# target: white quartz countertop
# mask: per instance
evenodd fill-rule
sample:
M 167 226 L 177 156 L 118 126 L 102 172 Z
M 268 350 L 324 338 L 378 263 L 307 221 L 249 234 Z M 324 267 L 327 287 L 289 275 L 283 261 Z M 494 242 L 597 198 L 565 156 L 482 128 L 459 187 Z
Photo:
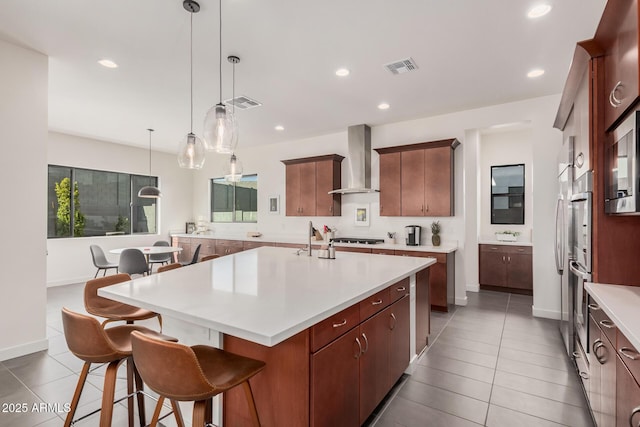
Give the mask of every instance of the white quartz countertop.
M 640 299 L 640 287 L 591 283 L 586 283 L 584 287 L 598 305 L 609 317 L 615 324 L 623 335 L 632 343 L 636 350 L 640 350 L 640 319 L 639 315 Z
M 439 246 L 425 245 L 415 246 L 411 246 L 404 244 L 393 244 L 389 243 L 367 244 L 343 243 L 336 243 L 335 247 L 356 247 L 376 249 L 386 249 L 404 251 L 430 252 L 437 253 L 450 253 L 457 250 L 457 244 L 444 242 Z
M 297 255 L 291 248 L 261 247 L 216 259 L 102 288 L 97 292 L 102 296 L 147 309 L 263 345 L 273 346 L 340 311 L 397 282 L 435 263 L 435 258 L 401 257 L 386 255 L 373 256 L 359 253 L 337 252 L 336 259 L 320 259 L 315 256 Z
M 532 242 L 520 241 L 500 241 L 493 239 L 481 239 L 478 244 L 497 245 L 519 246 L 528 246 L 532 247 L 533 246 Z

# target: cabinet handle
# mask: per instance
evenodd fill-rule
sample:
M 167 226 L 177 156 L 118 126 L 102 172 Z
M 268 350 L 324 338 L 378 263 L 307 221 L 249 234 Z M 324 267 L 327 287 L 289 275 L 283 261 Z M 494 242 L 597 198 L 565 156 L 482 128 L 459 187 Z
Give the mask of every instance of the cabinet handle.
M 507 257 L 503 256 L 502 257 L 502 262 L 505 263 L 505 258 Z
M 621 81 L 619 81 L 614 87 L 610 93 L 609 98 L 610 105 L 615 108 L 616 108 L 622 104 L 622 100 L 618 99 L 615 94 L 618 89 L 619 88 L 623 86 Z
M 600 325 L 608 329 L 615 329 L 615 324 L 611 321 L 606 319 L 599 322 Z
M 375 306 L 375 305 L 379 305 L 383 303 L 383 300 L 381 299 L 377 299 L 379 300 L 374 301 L 373 300 L 371 304 Z
M 509 264 L 511 261 L 511 257 L 509 256 L 507 258 Z
M 588 307 L 590 310 L 597 311 L 601 309 L 597 304 L 588 304 Z
M 427 203 L 426 208 L 426 212 L 429 212 L 429 206 Z
M 356 337 L 355 340 L 356 344 L 357 343 L 359 351 L 358 349 L 358 351 L 355 355 L 354 353 L 354 358 L 357 359 L 361 356 L 363 352 L 362 351 L 362 346 L 360 341 L 358 337 Z
M 366 346 L 362 353 L 363 354 L 367 352 L 369 348 L 369 343 L 365 333 L 363 333 L 361 334 L 365 341 Z
M 604 364 L 607 360 L 605 358 L 597 354 L 597 351 L 601 348 L 605 347 L 605 344 L 599 339 L 598 339 L 594 341 L 593 346 L 592 345 L 594 355 L 600 364 Z
M 631 360 L 638 360 L 638 353 L 633 350 L 633 349 L 627 347 L 623 347 L 618 350 L 618 351 L 621 355 Z
M 636 427 L 633 423 L 633 418 L 636 414 L 640 413 L 640 406 L 634 408 L 631 413 L 629 419 L 629 425 L 632 427 Z
M 579 374 L 579 375 L 582 379 L 587 380 L 589 379 L 589 375 L 585 372 L 581 371 Z
M 347 324 L 347 320 L 345 319 L 344 318 L 341 322 L 333 324 L 333 328 L 336 328 L 344 326 Z
M 572 354 L 572 355 L 574 358 L 575 359 L 579 359 L 581 357 L 579 352 L 575 351 Z
M 393 321 L 392 325 L 390 322 L 390 330 L 394 330 L 396 326 L 397 322 L 397 319 L 394 313 L 391 313 L 390 316 L 391 320 L 393 320 Z
M 397 293 L 398 292 L 402 292 L 406 291 L 406 287 L 402 286 L 403 287 L 396 288 Z
M 421 212 L 424 212 L 424 205 L 422 205 L 421 208 Z
M 333 212 L 333 207 L 331 204 L 329 207 L 329 212 Z

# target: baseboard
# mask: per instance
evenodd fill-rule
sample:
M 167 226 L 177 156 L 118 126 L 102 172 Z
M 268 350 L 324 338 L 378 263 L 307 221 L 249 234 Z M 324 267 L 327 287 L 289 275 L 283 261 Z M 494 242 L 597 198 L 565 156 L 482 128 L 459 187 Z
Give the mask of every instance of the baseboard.
M 80 278 L 68 279 L 67 279 L 56 281 L 47 282 L 46 286 L 47 288 L 52 287 L 63 286 L 67 285 L 80 283 L 84 283 L 91 279 L 93 279 L 93 277 L 78 277 Z
M 466 306 L 468 302 L 466 295 L 463 297 L 456 297 L 455 300 L 455 305 L 462 306 Z
M 476 293 L 480 291 L 480 287 L 479 284 L 467 284 L 466 287 L 466 291 L 469 292 L 476 292 Z
M 8 348 L 0 349 L 0 361 L 4 361 L 29 354 L 48 349 L 48 339 L 44 338 L 46 339 L 31 342 Z
M 534 317 L 538 317 L 551 319 L 556 320 L 560 320 L 561 316 L 561 315 L 560 311 L 552 310 L 547 310 L 536 308 L 534 305 L 532 308 L 532 313 Z

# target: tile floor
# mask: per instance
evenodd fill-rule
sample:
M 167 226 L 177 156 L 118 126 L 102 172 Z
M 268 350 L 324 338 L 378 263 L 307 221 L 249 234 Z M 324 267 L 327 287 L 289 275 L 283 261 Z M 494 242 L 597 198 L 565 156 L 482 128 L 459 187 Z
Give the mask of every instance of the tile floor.
M 449 313 L 433 313 L 431 345 L 421 358 L 413 375 L 403 377 L 367 423 L 367 427 L 428 426 L 438 427 L 475 426 L 593 426 L 577 377 L 570 366 L 554 321 L 532 318 L 531 313 L 532 297 L 492 292 L 468 293 L 469 303 L 466 307 L 456 307 Z M 62 427 L 65 413 L 55 412 L 55 408 L 40 412 L 32 411 L 32 404 L 42 402 L 64 404 L 71 399 L 82 364 L 66 348 L 60 315 L 62 305 L 83 313 L 82 284 L 48 289 L 47 328 L 50 345 L 49 350 L 0 363 L 0 403 L 4 406 L 12 403 L 27 404 L 27 413 L 0 411 L 0 427 Z M 99 369 L 89 376 L 77 414 L 83 414 L 99 406 L 104 369 Z M 114 410 L 113 427 L 126 426 L 127 412 L 123 403 Z M 98 413 L 76 424 L 80 426 L 97 426 L 99 417 Z M 121 379 L 116 394 L 123 395 L 126 385 Z M 183 407 L 184 419 L 190 419 L 189 407 Z M 172 427 L 176 423 L 169 417 L 163 424 Z M 147 412 L 153 410 L 154 402 L 148 399 Z

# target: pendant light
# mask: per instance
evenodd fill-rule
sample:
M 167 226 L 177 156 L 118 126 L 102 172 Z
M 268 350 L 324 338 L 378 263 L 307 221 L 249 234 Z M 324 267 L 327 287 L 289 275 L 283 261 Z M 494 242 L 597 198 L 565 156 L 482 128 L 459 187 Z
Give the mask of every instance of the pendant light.
M 238 182 L 241 180 L 243 171 L 242 164 L 236 157 L 235 153 L 232 153 L 228 169 L 228 172 L 225 176 L 225 180 L 232 182 Z M 233 63 L 232 95 L 232 99 L 235 99 L 235 65 L 240 62 L 240 57 L 232 55 L 227 58 L 229 62 Z M 232 113 L 235 117 L 235 104 L 232 104 Z
M 219 92 L 220 100 L 218 104 L 210 108 L 205 117 L 204 126 L 204 132 L 205 146 L 207 150 L 212 150 L 219 153 L 232 154 L 237 144 L 238 133 L 237 124 L 235 116 L 222 101 L 222 0 L 219 0 Z
M 184 9 L 191 13 L 190 32 L 190 111 L 191 123 L 190 132 L 179 142 L 178 161 L 179 166 L 183 168 L 194 169 L 202 169 L 205 159 L 205 152 L 204 145 L 201 139 L 193 133 L 193 14 L 198 12 L 200 8 L 199 4 L 193 0 L 184 0 L 183 5 Z
M 161 194 L 160 190 L 154 186 L 145 186 L 140 189 L 138 193 L 138 197 L 143 198 L 160 198 Z M 148 128 L 149 134 L 149 177 L 151 180 L 151 136 L 154 129 Z

